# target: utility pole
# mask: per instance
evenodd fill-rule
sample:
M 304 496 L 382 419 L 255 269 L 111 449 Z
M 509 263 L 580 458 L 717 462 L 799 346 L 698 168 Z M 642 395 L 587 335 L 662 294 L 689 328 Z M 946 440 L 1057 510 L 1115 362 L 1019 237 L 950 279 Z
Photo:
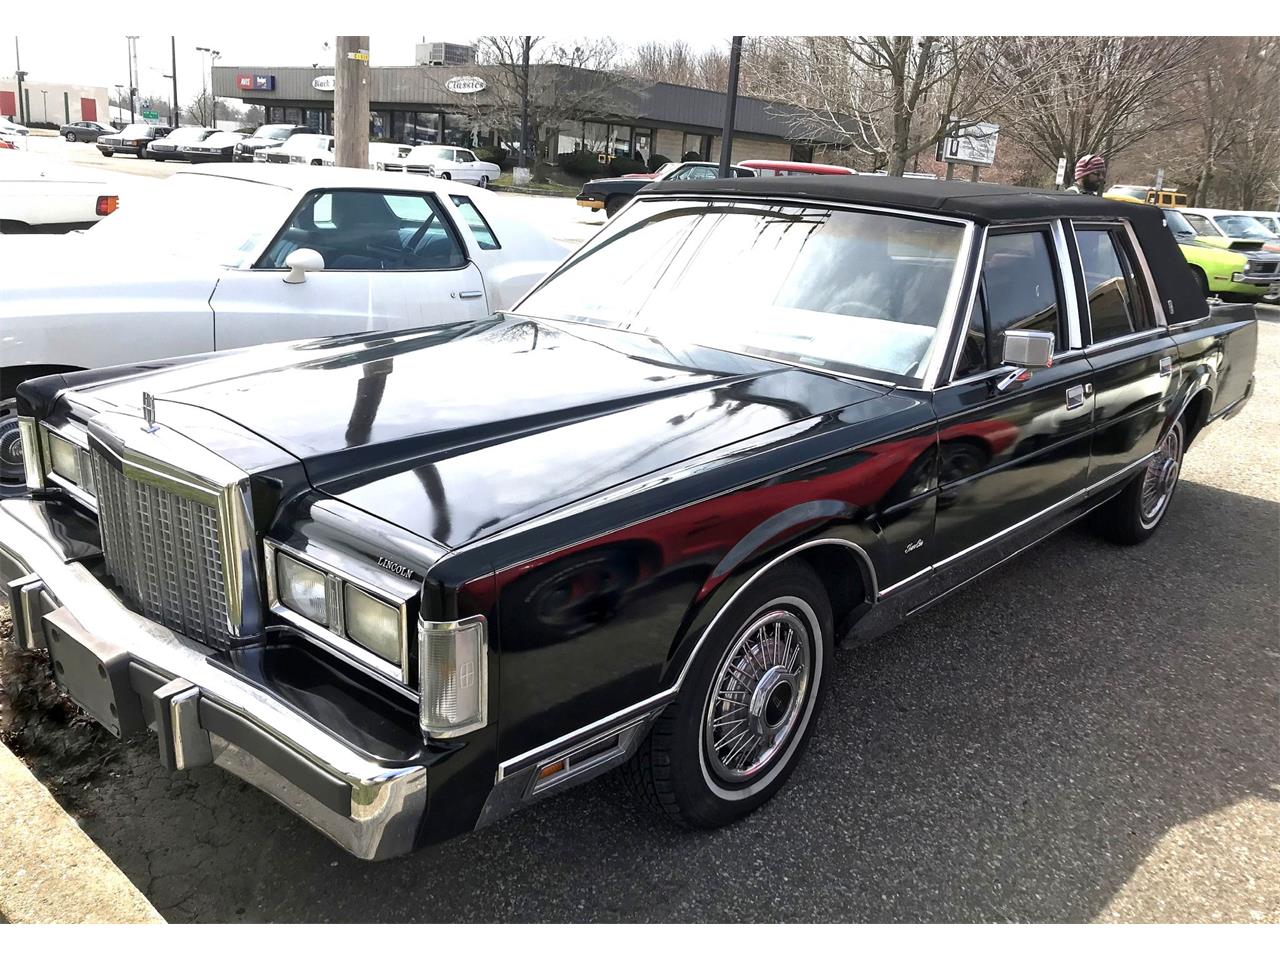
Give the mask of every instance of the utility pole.
M 135 82 L 135 74 L 134 67 L 136 55 L 135 50 L 135 42 L 138 37 L 137 35 L 127 35 L 128 51 L 128 68 L 130 103 L 130 123 L 136 122 L 136 100 L 137 88 Z
M 724 118 L 722 132 L 718 175 L 721 179 L 730 177 L 732 141 L 735 121 L 742 41 L 742 36 L 733 36 L 732 40 L 728 71 L 729 71 Z
M 171 74 L 164 76 L 172 81 L 172 93 L 170 117 L 170 126 L 175 129 L 179 126 L 180 110 L 178 103 L 178 95 L 176 77 L 176 38 L 171 34 Z
M 220 51 L 214 50 L 210 50 L 210 74 L 209 85 L 211 114 L 212 118 L 211 127 L 216 128 L 217 118 L 217 101 L 216 92 L 214 88 L 214 77 L 213 72 L 216 61 L 221 55 Z
M 22 71 L 20 65 L 19 37 L 15 36 L 15 54 L 16 68 L 15 72 L 17 83 L 18 117 L 18 122 L 25 125 L 30 122 L 24 110 L 23 81 L 26 76 L 26 72 Z
M 368 167 L 369 114 L 370 108 L 369 67 L 369 38 L 365 36 L 337 36 L 335 46 L 334 117 L 335 165 L 363 169 Z
M 530 58 L 532 42 L 532 36 L 523 36 L 522 41 L 522 69 L 520 166 L 529 169 L 528 143 L 529 139 L 529 102 Z

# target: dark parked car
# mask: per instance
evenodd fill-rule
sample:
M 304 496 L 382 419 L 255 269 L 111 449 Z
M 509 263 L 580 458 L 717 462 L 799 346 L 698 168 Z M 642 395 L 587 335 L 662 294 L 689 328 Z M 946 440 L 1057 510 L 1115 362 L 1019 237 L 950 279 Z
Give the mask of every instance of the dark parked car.
M 658 183 L 528 294 L 512 313 L 440 328 L 344 336 L 28 381 L 17 389 L 31 494 L 0 503 L 0 568 L 19 644 L 49 650 L 54 678 L 92 715 L 119 735 L 153 728 L 167 768 L 216 764 L 269 792 L 358 857 L 383 858 L 462 833 L 617 766 L 655 808 L 689 826 L 724 825 L 764 803 L 795 769 L 831 681 L 835 642 L 872 638 L 1085 513 L 1110 540 L 1131 545 L 1155 534 L 1171 506 L 1184 453 L 1206 427 L 1239 411 L 1252 391 L 1257 329 L 1251 304 L 1210 309 L 1156 208 L 988 185 L 850 177 Z M 1151 553 L 1134 556 L 1135 576 L 1151 575 Z
M 244 134 L 231 131 L 216 131 L 203 140 L 182 146 L 179 150 L 180 157 L 192 163 L 213 162 L 233 162 L 235 148 L 246 138 Z
M 589 181 L 583 185 L 576 199 L 578 205 L 594 210 L 605 210 L 608 216 L 612 217 L 633 197 L 642 189 L 656 182 L 674 181 L 681 182 L 716 179 L 720 168 L 717 163 L 697 161 L 668 162 L 652 172 L 647 174 L 630 174 L 619 177 L 601 178 Z M 732 166 L 731 171 L 734 178 L 755 177 L 757 172 L 744 166 Z
M 116 134 L 118 131 L 114 128 L 93 120 L 83 120 L 62 125 L 59 129 L 59 134 L 68 142 L 96 142 L 100 136 Z
M 171 132 L 171 127 L 146 124 L 131 123 L 118 133 L 99 136 L 95 145 L 104 156 L 109 157 L 117 153 L 141 157 L 145 156 L 148 145 L 153 141 L 166 136 Z
M 266 124 L 259 127 L 249 136 L 236 145 L 234 160 L 238 162 L 252 162 L 255 158 L 255 154 L 264 149 L 272 150 L 280 147 L 292 135 L 302 133 L 316 133 L 314 129 L 309 127 L 289 124 Z
M 217 132 L 215 129 L 198 126 L 185 126 L 174 129 L 166 135 L 149 143 L 145 150 L 145 156 L 158 162 L 169 160 L 187 160 L 186 151 L 191 147 L 204 142 Z

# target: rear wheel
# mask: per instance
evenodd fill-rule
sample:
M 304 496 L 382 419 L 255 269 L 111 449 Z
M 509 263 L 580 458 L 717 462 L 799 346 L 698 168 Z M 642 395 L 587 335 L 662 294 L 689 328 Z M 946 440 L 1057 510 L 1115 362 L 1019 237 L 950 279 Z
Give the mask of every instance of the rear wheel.
M 489 183 L 489 179 L 486 175 L 482 175 L 479 180 L 478 186 L 482 189 L 488 189 Z
M 724 825 L 750 813 L 776 793 L 796 766 L 816 720 L 834 645 L 831 607 L 820 580 L 806 564 L 794 560 L 775 569 L 747 588 L 726 610 L 703 644 L 683 681 L 677 699 L 666 708 L 624 771 L 624 778 L 653 807 L 685 826 L 709 828 Z
M 1185 423 L 1180 419 L 1167 432 L 1145 470 L 1127 482 L 1122 491 L 1096 512 L 1095 527 L 1105 536 L 1114 542 L 1127 545 L 1138 544 L 1151 537 L 1167 512 L 1175 491 L 1185 450 Z

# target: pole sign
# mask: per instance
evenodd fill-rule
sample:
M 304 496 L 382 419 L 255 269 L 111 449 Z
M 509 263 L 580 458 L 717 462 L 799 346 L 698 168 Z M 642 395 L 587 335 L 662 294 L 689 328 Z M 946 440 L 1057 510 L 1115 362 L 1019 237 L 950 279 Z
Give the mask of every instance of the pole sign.
M 1065 183 L 1066 167 L 1067 161 L 1065 157 L 1060 157 L 1059 159 L 1056 173 L 1055 184 L 1062 187 Z
M 450 92 L 458 94 L 472 94 L 482 92 L 487 86 L 486 81 L 482 78 L 474 76 L 456 76 L 448 79 L 445 84 L 445 88 Z
M 1160 191 L 1164 184 L 1164 175 L 1165 173 L 1164 168 L 1158 168 L 1156 174 L 1154 186 L 1155 191 Z
M 159 119 L 158 113 L 153 111 L 145 110 L 142 113 L 142 119 L 154 121 Z
M 326 75 L 313 78 L 312 82 L 313 90 L 331 92 L 335 90 L 335 86 L 336 80 L 334 75 Z
M 957 125 L 956 134 L 945 139 L 941 159 L 946 162 L 988 166 L 994 163 L 998 138 L 999 125 L 991 123 Z

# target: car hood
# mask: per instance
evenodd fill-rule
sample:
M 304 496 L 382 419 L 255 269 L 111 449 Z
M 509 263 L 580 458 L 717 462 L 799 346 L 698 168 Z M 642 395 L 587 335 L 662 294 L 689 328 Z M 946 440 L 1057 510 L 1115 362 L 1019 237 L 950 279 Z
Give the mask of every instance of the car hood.
M 455 547 L 683 461 L 808 418 L 884 395 L 889 389 L 705 348 L 665 345 L 647 337 L 588 326 L 500 316 L 481 322 L 385 335 L 363 335 L 251 349 L 126 381 L 96 392 L 112 403 L 136 407 L 144 389 L 156 396 L 156 419 L 163 422 L 167 403 L 181 403 L 212 411 L 252 431 L 302 461 L 313 488 L 447 547 Z
M 601 191 L 612 189 L 623 189 L 635 191 L 652 181 L 648 179 L 620 177 L 592 179 L 583 185 L 582 192 Z

